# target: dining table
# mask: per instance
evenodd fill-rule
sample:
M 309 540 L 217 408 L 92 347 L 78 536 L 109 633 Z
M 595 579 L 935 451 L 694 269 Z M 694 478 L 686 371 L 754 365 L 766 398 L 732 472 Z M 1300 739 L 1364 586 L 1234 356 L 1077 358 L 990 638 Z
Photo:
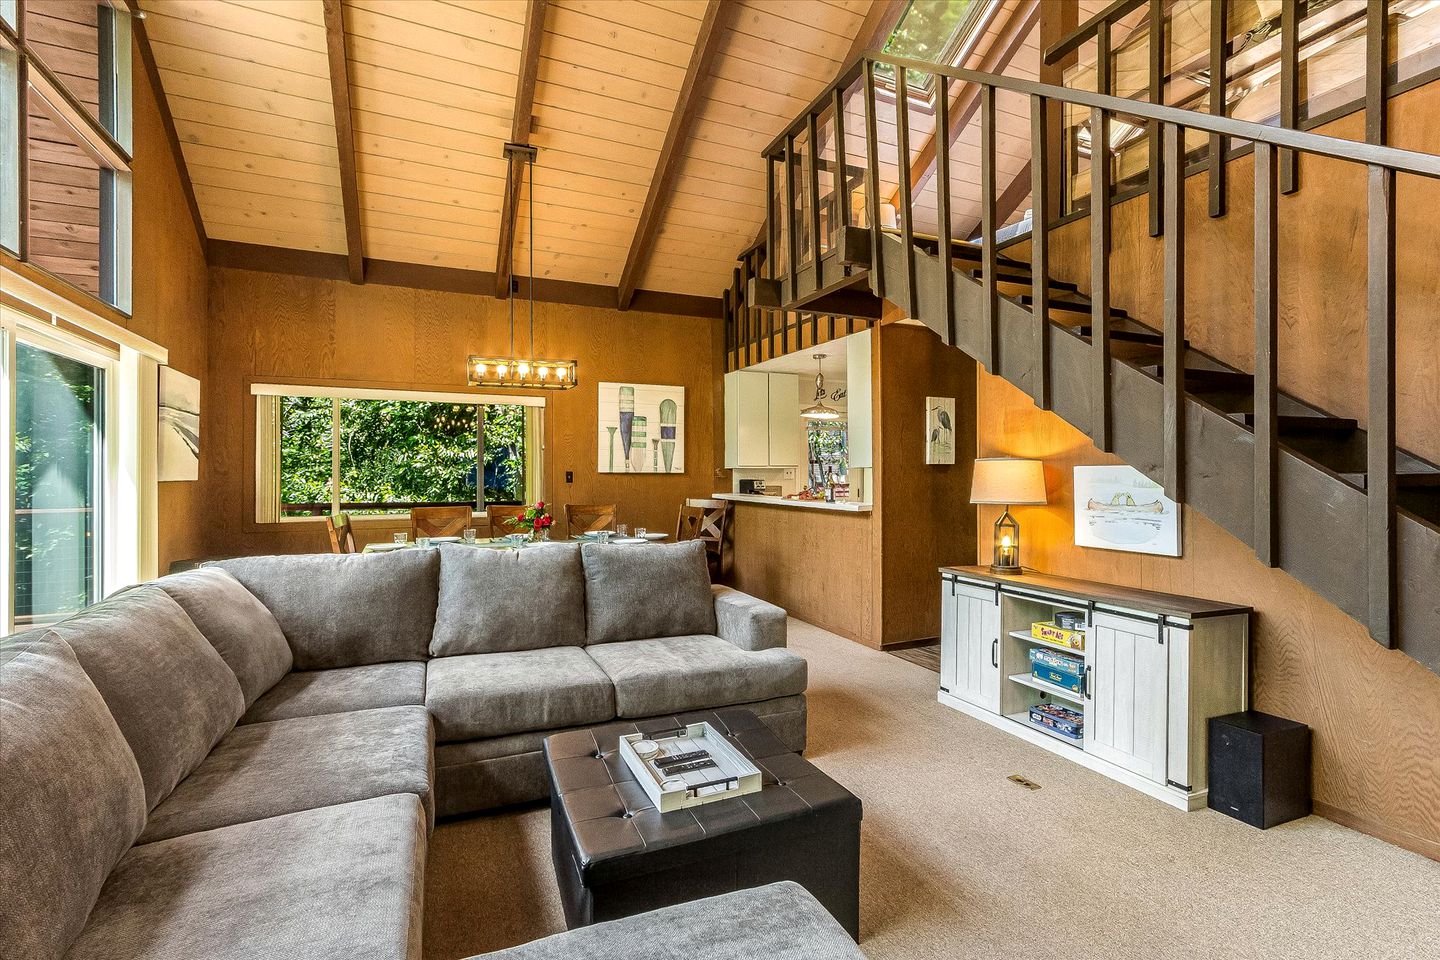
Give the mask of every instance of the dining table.
M 543 547 L 567 542 L 592 543 L 605 542 L 616 545 L 637 545 L 669 539 L 669 534 L 649 533 L 642 537 L 622 537 L 612 536 L 604 540 L 592 534 L 573 535 L 569 540 L 515 541 L 506 537 L 466 539 L 451 536 L 428 538 L 428 543 L 423 546 L 415 540 L 409 538 L 404 542 L 378 542 L 366 544 L 360 551 L 365 554 L 392 552 L 400 550 L 432 548 L 444 543 L 480 549 L 509 550 Z

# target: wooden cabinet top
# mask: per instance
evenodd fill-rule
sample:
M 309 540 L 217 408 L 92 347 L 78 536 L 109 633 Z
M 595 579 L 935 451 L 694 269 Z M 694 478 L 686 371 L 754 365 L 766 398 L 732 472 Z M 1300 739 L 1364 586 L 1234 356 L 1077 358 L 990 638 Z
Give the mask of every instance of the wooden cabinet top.
M 1081 603 L 1092 601 L 1178 618 L 1191 619 L 1247 614 L 1253 609 L 1247 606 L 1145 590 L 1112 584 L 1063 577 L 1028 570 L 1019 575 L 997 574 L 985 566 L 949 566 L 941 568 L 941 572 L 958 575 L 968 579 L 1000 584 L 1050 594 L 1057 594 Z

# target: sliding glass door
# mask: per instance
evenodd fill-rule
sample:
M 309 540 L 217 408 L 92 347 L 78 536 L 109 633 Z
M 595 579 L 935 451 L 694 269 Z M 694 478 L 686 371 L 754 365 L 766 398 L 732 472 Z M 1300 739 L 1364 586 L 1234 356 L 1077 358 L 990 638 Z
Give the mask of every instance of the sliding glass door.
M 57 621 L 98 600 L 102 594 L 102 515 L 105 485 L 106 385 L 111 364 L 102 356 L 12 328 L 5 332 L 5 377 L 9 416 L 4 421 L 11 458 L 8 465 L 9 541 L 6 582 L 6 633 Z

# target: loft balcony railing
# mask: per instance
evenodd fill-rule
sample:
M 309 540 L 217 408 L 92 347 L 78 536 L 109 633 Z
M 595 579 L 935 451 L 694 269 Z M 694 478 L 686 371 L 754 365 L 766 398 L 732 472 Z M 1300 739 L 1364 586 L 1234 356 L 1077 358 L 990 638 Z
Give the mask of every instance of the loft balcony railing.
M 871 53 L 850 64 L 764 152 L 770 212 L 761 239 L 744 255 L 727 312 L 732 357 L 752 348 L 754 332 L 742 326 L 760 303 L 782 312 L 862 282 L 873 296 L 891 300 L 976 356 L 993 373 L 1006 374 L 999 368 L 1001 283 L 1029 285 L 1027 296 L 1006 300 L 1004 314 L 1013 320 L 1015 303 L 1026 307 L 1028 365 L 1022 376 L 1042 409 L 1051 409 L 1053 390 L 1049 239 L 1055 166 L 1051 119 L 1060 106 L 1088 112 L 1096 154 L 1090 165 L 1090 196 L 1111 198 L 1115 190 L 1107 129 L 1116 118 L 1148 127 L 1155 144 L 1149 189 L 1159 213 L 1154 232 L 1164 237 L 1164 313 L 1157 373 L 1163 399 L 1163 482 L 1169 496 L 1184 502 L 1186 410 L 1185 235 L 1184 175 L 1186 135 L 1200 135 L 1211 143 L 1210 194 L 1225 209 L 1224 163 L 1229 142 L 1251 143 L 1255 168 L 1253 314 L 1253 543 L 1261 562 L 1279 566 L 1279 454 L 1277 204 L 1291 156 L 1299 152 L 1366 168 L 1366 368 L 1368 428 L 1364 441 L 1367 620 L 1373 637 L 1393 647 L 1396 635 L 1396 474 L 1395 205 L 1397 176 L 1440 178 L 1440 157 L 1385 146 L 1386 4 L 1372 0 L 1365 103 L 1367 142 L 1353 141 L 1196 110 Z M 1091 205 L 1090 224 L 1091 270 L 1086 382 L 1063 387 L 1087 392 L 1085 420 L 1096 447 L 1114 450 L 1110 276 L 1111 216 L 1109 202 Z M 1031 264 L 1003 261 L 996 249 L 997 99 L 1028 104 L 1032 203 Z M 961 176 L 978 180 L 980 210 L 977 243 L 968 246 L 952 235 L 951 90 L 961 84 L 978 90 L 979 164 Z M 915 116 L 935 131 L 935 167 L 927 185 L 933 234 L 916 224 L 919 199 L 907 171 Z M 972 257 L 980 290 L 978 312 L 957 314 L 955 257 Z M 932 108 L 912 104 L 907 77 L 934 76 Z M 876 86 L 876 66 L 894 69 L 894 96 Z M 897 187 L 894 221 L 881 202 L 882 183 Z M 1286 51 L 1295 58 L 1293 4 Z M 1094 25 L 1104 47 L 1105 22 Z

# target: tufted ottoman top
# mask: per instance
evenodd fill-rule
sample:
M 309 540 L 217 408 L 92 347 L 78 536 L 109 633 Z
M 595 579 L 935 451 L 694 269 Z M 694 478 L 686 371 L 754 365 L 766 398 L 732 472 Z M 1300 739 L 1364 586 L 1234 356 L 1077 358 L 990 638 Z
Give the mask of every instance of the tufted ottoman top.
M 807 831 L 823 827 L 825 823 L 858 823 L 862 813 L 860 800 L 798 754 L 789 752 L 756 715 L 740 707 L 611 725 L 553 735 L 545 740 L 545 756 L 552 789 L 553 830 L 560 831 L 551 841 L 566 850 L 586 885 L 660 871 L 728 853 L 757 841 L 757 833 Z M 661 734 L 700 721 L 708 722 L 751 758 L 762 774 L 762 791 L 663 814 L 659 813 L 618 754 L 619 737 L 630 733 Z

